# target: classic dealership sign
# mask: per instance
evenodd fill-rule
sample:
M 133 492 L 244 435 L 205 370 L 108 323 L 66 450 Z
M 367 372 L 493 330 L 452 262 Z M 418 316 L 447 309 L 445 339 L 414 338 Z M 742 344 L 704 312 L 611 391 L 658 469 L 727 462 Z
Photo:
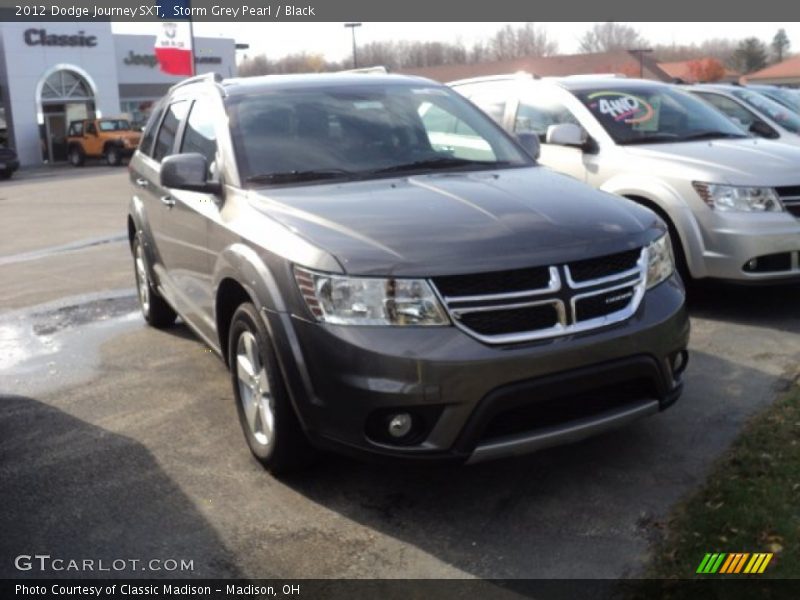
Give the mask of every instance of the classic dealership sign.
M 69 47 L 95 47 L 97 44 L 97 36 L 93 35 L 85 35 L 85 31 L 80 31 L 76 34 L 49 34 L 45 28 L 31 28 L 24 31 L 23 37 L 25 44 L 29 46 L 46 46 Z

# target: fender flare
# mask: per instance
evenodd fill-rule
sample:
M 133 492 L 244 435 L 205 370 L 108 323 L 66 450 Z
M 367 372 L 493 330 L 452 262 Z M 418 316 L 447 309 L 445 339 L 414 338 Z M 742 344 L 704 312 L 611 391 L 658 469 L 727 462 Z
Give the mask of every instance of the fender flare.
M 244 289 L 254 304 L 270 336 L 289 396 L 298 417 L 306 429 L 309 423 L 302 410 L 303 404 L 298 399 L 301 395 L 313 403 L 317 403 L 316 398 L 299 341 L 292 326 L 290 315 L 274 274 L 254 250 L 240 241 L 224 249 L 217 257 L 212 276 L 212 296 L 214 300 L 214 322 L 217 323 L 217 309 L 216 302 L 222 282 L 231 278 Z
M 678 235 L 692 277 L 699 278 L 707 275 L 704 259 L 704 246 L 702 232 L 696 218 L 688 204 L 677 190 L 663 182 L 639 175 L 621 175 L 605 181 L 599 189 L 603 191 L 628 198 L 635 202 L 637 197 L 645 201 L 642 205 L 650 204 L 657 208 L 669 219 L 671 227 Z

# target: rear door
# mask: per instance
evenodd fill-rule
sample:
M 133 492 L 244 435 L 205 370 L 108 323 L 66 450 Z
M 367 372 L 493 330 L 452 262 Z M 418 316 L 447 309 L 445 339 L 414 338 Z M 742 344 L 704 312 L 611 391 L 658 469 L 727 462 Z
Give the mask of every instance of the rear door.
M 178 130 L 189 108 L 189 100 L 178 100 L 167 104 L 164 108 L 151 142 L 149 127 L 136 160 L 132 162 L 133 167 L 131 176 L 139 190 L 139 195 L 143 202 L 151 233 L 149 238 L 154 243 L 149 254 L 155 274 L 164 295 L 171 305 L 183 315 L 187 309 L 179 293 L 170 271 L 170 265 L 174 263 L 175 250 L 174 246 L 177 241 L 164 230 L 165 226 L 169 226 L 168 214 L 173 207 L 172 198 L 160 185 L 160 175 L 161 161 L 175 151 Z

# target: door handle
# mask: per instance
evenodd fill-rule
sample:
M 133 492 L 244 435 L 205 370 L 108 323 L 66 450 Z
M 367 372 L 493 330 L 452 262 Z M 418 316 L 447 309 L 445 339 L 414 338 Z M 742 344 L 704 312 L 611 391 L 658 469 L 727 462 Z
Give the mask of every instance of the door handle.
M 170 208 L 174 206 L 176 201 L 175 200 L 171 195 L 165 195 L 160 197 L 161 203 Z
M 148 180 L 144 178 L 136 178 L 135 183 L 138 187 L 142 188 L 146 188 L 148 185 Z

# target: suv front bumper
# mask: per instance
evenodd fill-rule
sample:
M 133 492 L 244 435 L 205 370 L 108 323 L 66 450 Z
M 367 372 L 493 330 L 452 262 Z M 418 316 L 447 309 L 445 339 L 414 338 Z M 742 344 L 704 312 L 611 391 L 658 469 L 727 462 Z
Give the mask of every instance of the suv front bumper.
M 800 280 L 800 220 L 787 213 L 756 214 L 719 212 L 712 214 L 704 229 L 704 250 L 703 255 L 708 277 L 741 282 L 761 283 Z
M 289 391 L 312 443 L 352 454 L 426 460 L 476 461 L 526 452 L 580 439 L 666 408 L 680 396 L 689 332 L 682 284 L 674 277 L 646 293 L 637 313 L 627 321 L 585 333 L 525 344 L 487 346 L 454 327 L 406 328 L 329 326 L 271 312 L 268 316 Z M 412 443 L 395 443 L 386 436 L 373 435 L 376 418 L 403 412 L 409 413 L 422 423 Z M 682 362 L 677 373 L 672 367 Z

